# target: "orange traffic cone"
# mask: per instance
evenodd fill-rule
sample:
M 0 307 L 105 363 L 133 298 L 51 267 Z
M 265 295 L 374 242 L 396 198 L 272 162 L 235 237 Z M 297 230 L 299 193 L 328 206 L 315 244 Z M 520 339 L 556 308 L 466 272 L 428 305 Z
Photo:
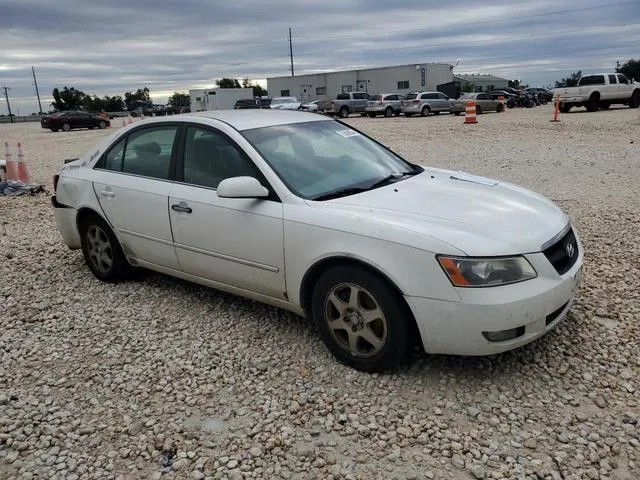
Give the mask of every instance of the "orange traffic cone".
M 6 181 L 14 180 L 13 181 L 17 180 L 18 174 L 16 162 L 12 160 L 12 155 L 9 148 L 8 142 L 4 142 L 5 152 L 5 157 Z
M 17 169 L 17 179 L 21 182 L 25 184 L 30 184 L 31 180 L 26 163 L 24 159 L 24 153 L 22 149 L 22 145 L 19 141 L 17 145 L 18 147 L 18 151 L 17 156 L 18 154 Z
M 556 101 L 554 102 L 553 115 L 552 120 L 549 121 L 551 122 L 560 122 L 559 118 L 558 120 L 559 108 L 560 101 L 559 96 L 557 98 L 556 96 Z
M 474 124 L 478 123 L 476 117 L 476 103 L 471 100 L 465 102 L 465 119 L 464 124 Z

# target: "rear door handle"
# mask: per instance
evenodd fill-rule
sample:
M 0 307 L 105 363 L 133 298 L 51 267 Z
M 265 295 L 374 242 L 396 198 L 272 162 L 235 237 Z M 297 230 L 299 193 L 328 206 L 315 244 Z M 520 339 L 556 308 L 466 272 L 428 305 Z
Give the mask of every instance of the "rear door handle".
M 107 197 L 111 198 L 115 197 L 115 193 L 113 191 L 104 189 L 102 191 L 101 189 L 101 194 L 103 197 Z
M 192 209 L 185 203 L 187 202 L 181 202 L 178 204 L 173 204 L 171 207 L 173 211 L 184 213 L 192 213 Z

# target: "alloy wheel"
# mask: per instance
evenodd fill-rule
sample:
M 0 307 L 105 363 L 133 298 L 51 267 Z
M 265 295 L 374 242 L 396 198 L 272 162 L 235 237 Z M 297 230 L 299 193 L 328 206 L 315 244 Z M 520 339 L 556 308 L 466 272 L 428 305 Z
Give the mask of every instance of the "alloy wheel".
M 350 283 L 342 283 L 332 288 L 327 295 L 325 301 L 325 318 L 331 334 L 341 347 L 349 351 L 353 356 L 362 357 L 372 357 L 379 353 L 386 343 L 387 333 L 387 322 L 385 316 L 373 295 L 360 286 Z
M 97 225 L 91 225 L 88 229 L 86 234 L 88 255 L 90 260 L 95 268 L 102 274 L 107 274 L 113 266 L 114 256 L 113 248 L 107 234 Z

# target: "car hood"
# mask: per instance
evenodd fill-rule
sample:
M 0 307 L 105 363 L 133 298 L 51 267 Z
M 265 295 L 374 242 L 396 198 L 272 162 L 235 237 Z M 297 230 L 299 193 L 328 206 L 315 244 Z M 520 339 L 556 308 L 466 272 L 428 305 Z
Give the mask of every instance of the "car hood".
M 568 217 L 549 200 L 542 196 L 518 186 L 460 172 L 428 168 L 424 173 L 371 191 L 323 202 L 309 202 L 329 210 L 336 210 L 394 228 L 398 232 L 402 232 L 396 241 L 403 243 L 402 236 L 409 232 L 448 244 L 470 256 L 499 255 L 540 252 L 543 245 L 563 230 L 569 221 Z M 429 251 L 427 240 L 424 247 Z

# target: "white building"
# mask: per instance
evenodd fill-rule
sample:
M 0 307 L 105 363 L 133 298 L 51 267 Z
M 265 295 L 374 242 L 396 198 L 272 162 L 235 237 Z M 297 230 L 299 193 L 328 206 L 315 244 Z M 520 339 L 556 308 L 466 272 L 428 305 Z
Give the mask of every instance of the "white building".
M 340 71 L 294 76 L 287 76 L 267 78 L 267 89 L 270 97 L 285 96 L 294 96 L 304 101 L 308 101 L 323 98 L 333 98 L 340 92 L 362 91 L 371 94 L 392 92 L 405 93 L 423 90 L 436 91 L 438 85 L 451 82 L 453 66 L 448 64 L 428 63 L 411 64 L 356 70 Z
M 197 89 L 189 90 L 189 94 L 191 99 L 191 112 L 214 110 L 220 110 L 233 109 L 237 100 L 253 98 L 253 88 L 213 88 L 211 89 Z

